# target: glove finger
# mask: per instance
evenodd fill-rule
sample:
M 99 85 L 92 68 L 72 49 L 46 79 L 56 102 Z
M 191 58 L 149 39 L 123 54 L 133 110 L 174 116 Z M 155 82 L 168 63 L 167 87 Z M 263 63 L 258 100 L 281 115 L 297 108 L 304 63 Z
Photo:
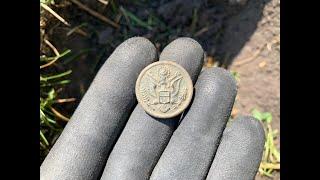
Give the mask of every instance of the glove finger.
M 229 72 L 221 68 L 210 68 L 201 73 L 195 86 L 195 96 L 191 107 L 174 133 L 154 169 L 151 176 L 150 180 L 165 180 L 169 179 L 186 180 L 205 179 L 208 172 L 215 152 L 218 146 L 219 142 L 232 108 L 237 91 L 235 81 Z
M 218 149 L 208 174 L 207 180 L 218 180 L 222 179 L 231 180 L 243 180 L 254 179 L 260 163 L 262 156 L 264 146 L 265 138 L 264 130 L 260 122 L 252 117 L 243 116 L 238 118 L 231 123 L 231 125 L 226 128 L 222 138 Z
M 101 179 L 114 179 L 121 180 L 123 179 L 138 180 L 148 179 L 154 167 L 170 138 L 178 123 L 179 117 L 168 119 L 157 119 L 145 113 L 141 106 L 138 104 L 131 115 L 126 126 L 123 131 L 110 155 Z M 170 60 L 176 62 L 185 68 L 195 83 L 203 64 L 204 53 L 202 47 L 195 40 L 188 38 L 179 38 L 167 45 L 164 49 L 160 56 L 160 60 Z
M 135 37 L 127 40 L 117 47 L 98 72 L 90 87 L 83 98 L 63 132 L 40 167 L 40 178 L 48 180 L 53 179 L 60 179 L 58 180 L 71 179 L 83 180 L 97 179 L 101 174 L 107 158 L 117 138 L 124 126 L 136 104 L 136 100 L 134 91 L 135 87 L 135 82 L 141 70 L 146 66 L 156 60 L 157 56 L 155 46 L 148 40 L 141 37 Z

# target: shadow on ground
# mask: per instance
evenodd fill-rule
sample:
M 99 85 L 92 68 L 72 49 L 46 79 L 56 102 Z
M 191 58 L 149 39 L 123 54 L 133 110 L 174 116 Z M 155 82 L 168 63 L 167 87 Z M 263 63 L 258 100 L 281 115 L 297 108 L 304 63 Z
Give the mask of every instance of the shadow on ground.
M 263 8 L 269 0 L 232 0 L 206 0 L 208 1 L 185 0 L 135 1 L 111 1 L 110 5 L 105 6 L 97 1 L 91 0 L 83 1 L 87 6 L 101 14 L 114 20 L 121 26 L 117 29 L 90 15 L 72 3 L 66 3 L 65 8 L 56 8 L 55 10 L 69 21 L 73 28 L 79 26 L 88 35 L 83 35 L 75 33 L 70 34 L 71 28 L 65 26 L 59 22 L 50 24 L 47 30 L 49 38 L 55 45 L 58 50 L 62 51 L 67 48 L 72 50 L 71 55 L 63 59 L 65 65 L 64 69 L 72 69 L 73 71 L 71 79 L 72 83 L 64 91 L 63 95 L 66 97 L 75 97 L 77 102 L 68 104 L 64 111 L 66 114 L 71 115 L 90 84 L 96 73 L 107 58 L 111 54 L 115 47 L 125 40 L 133 36 L 143 36 L 151 40 L 156 46 L 159 52 L 170 42 L 178 37 L 185 36 L 191 37 L 195 39 L 202 45 L 208 56 L 212 56 L 220 65 L 227 68 L 231 65 L 234 58 L 253 34 L 262 15 Z
M 232 16 L 226 20 L 223 35 L 218 46 L 217 54 L 220 58 L 221 63 L 228 67 L 231 65 L 234 59 L 238 54 L 241 50 L 245 44 L 250 38 L 255 31 L 258 23 L 261 19 L 263 14 L 262 13 L 264 7 L 270 0 L 249 0 L 247 5 L 240 10 L 236 15 Z

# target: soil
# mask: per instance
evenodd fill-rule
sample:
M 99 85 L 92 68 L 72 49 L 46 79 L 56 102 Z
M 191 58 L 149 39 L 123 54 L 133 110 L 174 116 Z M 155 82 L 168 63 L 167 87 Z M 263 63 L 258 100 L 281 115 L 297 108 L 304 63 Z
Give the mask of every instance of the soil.
M 237 99 L 234 108 L 240 114 L 250 115 L 252 109 L 256 108 L 264 112 L 271 112 L 273 116 L 272 128 L 280 130 L 280 41 L 279 43 L 280 36 L 279 17 L 280 19 L 279 9 L 280 1 L 276 0 L 273 0 L 267 4 L 263 11 L 263 16 L 259 23 L 257 28 L 251 37 L 246 43 L 239 54 L 233 59 L 230 69 L 239 73 L 240 77 Z M 280 134 L 275 142 L 277 147 L 280 149 Z M 257 175 L 256 180 L 270 179 L 272 178 L 262 177 Z M 274 173 L 274 179 L 280 179 L 280 173 Z
M 197 40 L 203 47 L 209 60 L 218 65 L 237 72 L 240 76 L 238 84 L 238 93 L 233 111 L 233 115 L 245 114 L 250 115 L 253 108 L 266 112 L 271 112 L 273 116 L 272 128 L 280 130 L 280 27 L 280 0 L 180 0 L 128 1 L 124 0 L 112 1 L 107 5 L 103 5 L 100 1 L 92 0 L 82 0 L 81 2 L 95 11 L 119 24 L 120 28 L 116 29 L 88 13 L 69 1 L 61 0 L 56 0 L 52 8 L 67 21 L 71 24 L 69 28 L 53 17 L 46 21 L 45 36 L 60 52 L 66 49 L 71 49 L 71 55 L 61 59 L 64 65 L 55 67 L 60 71 L 69 69 L 73 71 L 71 77 L 71 84 L 65 87 L 60 94 L 61 98 L 68 98 L 75 97 L 77 101 L 57 107 L 63 114 L 70 117 L 87 89 L 98 70 L 117 45 L 126 39 L 133 36 L 144 36 L 154 43 L 160 52 L 169 42 L 181 36 L 188 36 Z M 141 20 L 148 23 L 149 28 L 142 25 L 123 15 L 120 7 L 133 14 Z M 69 33 L 77 26 L 86 33 Z M 280 179 L 280 172 L 274 172 L 274 179 Z M 271 179 L 257 175 L 256 180 Z M 280 148 L 280 135 L 276 141 L 276 145 Z M 42 50 L 47 49 L 43 46 Z

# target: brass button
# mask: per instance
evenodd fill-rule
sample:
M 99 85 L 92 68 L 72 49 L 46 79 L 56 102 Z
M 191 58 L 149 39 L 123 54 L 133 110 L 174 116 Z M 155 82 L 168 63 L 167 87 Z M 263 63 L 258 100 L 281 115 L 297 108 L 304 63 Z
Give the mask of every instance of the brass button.
M 172 61 L 159 61 L 149 65 L 142 70 L 136 82 L 135 92 L 138 101 L 145 111 L 152 116 L 159 118 L 169 118 L 174 117 L 182 113 L 188 106 L 191 101 L 193 93 L 193 84 L 191 79 L 187 71 L 183 67 Z

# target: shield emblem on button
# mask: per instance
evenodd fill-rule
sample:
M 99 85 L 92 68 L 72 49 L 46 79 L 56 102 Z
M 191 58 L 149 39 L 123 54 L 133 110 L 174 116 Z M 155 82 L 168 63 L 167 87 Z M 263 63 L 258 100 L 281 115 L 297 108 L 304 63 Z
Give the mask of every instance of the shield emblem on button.
M 159 91 L 159 100 L 160 104 L 166 104 L 170 102 L 170 92 L 168 91 Z

